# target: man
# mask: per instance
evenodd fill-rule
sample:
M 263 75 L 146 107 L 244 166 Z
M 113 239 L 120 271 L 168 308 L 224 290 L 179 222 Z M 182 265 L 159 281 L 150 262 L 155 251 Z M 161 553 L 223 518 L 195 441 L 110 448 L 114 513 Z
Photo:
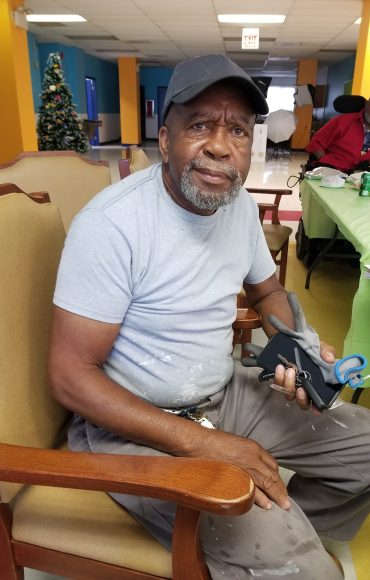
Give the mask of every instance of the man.
M 256 484 L 255 507 L 242 517 L 201 517 L 201 542 L 212 579 L 282 576 L 289 578 L 337 580 L 342 576 L 322 546 L 316 532 L 296 502 L 301 505 L 319 533 L 342 539 L 352 537 L 368 513 L 368 474 L 369 424 L 367 411 L 359 408 L 349 410 L 344 404 L 324 416 L 304 411 L 310 407 L 303 389 L 295 389 L 295 371 L 277 366 L 275 382 L 289 390 L 296 401 L 291 403 L 267 383 L 258 383 L 256 370 L 243 368 L 232 360 L 232 325 L 236 312 L 236 296 L 243 283 L 251 304 L 261 313 L 264 329 L 270 337 L 275 331 L 266 318 L 272 312 L 292 328 L 293 318 L 285 289 L 280 286 L 260 225 L 256 204 L 242 186 L 248 174 L 255 116 L 268 110 L 265 99 L 246 73 L 223 55 L 209 55 L 181 63 L 175 69 L 164 103 L 165 125 L 160 129 L 159 142 L 163 163 L 133 175 L 101 192 L 74 220 L 67 239 L 58 276 L 50 357 L 50 379 L 55 398 L 76 413 L 69 435 L 71 449 L 98 452 L 216 458 L 238 464 L 251 474 Z M 121 495 L 114 495 L 166 548 L 171 546 L 174 506 L 170 503 Z M 176 411 L 194 406 L 202 409 L 216 428 L 208 428 L 177 415 Z M 297 472 L 287 490 L 278 473 L 278 462 Z M 323 345 L 321 356 L 331 363 L 333 353 Z M 351 465 L 356 445 L 356 463 Z
M 370 170 L 370 98 L 366 102 L 364 98 L 364 108 L 358 112 L 341 114 L 333 118 L 314 134 L 309 144 L 306 148 L 306 151 L 312 154 L 314 158 L 308 165 L 309 170 L 321 165 L 332 167 L 347 173 L 350 173 L 356 170 Z

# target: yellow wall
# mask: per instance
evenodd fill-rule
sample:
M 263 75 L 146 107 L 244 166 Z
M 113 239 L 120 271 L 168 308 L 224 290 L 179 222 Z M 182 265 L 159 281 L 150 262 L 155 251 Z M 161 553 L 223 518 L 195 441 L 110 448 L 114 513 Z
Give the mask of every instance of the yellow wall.
M 140 144 L 141 140 L 140 119 L 139 82 L 137 68 L 137 59 L 132 57 L 126 58 L 118 58 L 119 76 L 120 104 L 121 140 L 122 144 Z
M 361 95 L 366 98 L 370 98 L 370 0 L 363 0 L 362 15 L 357 47 L 355 67 L 352 88 L 352 95 Z
M 0 163 L 6 162 L 12 159 L 22 151 L 37 150 L 37 142 L 30 70 L 27 37 L 27 32 L 14 26 L 12 18 L 12 11 L 18 5 L 22 3 L 18 0 L 0 0 L 0 124 L 2 136 L 0 140 Z

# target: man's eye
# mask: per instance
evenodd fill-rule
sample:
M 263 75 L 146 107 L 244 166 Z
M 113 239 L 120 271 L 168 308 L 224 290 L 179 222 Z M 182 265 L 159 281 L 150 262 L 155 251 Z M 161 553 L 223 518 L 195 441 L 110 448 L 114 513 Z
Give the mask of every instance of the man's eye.
M 240 127 L 237 127 L 233 128 L 233 134 L 238 137 L 244 136 L 248 133 L 242 128 Z
M 195 129 L 197 131 L 204 131 L 208 128 L 207 127 L 205 123 L 198 122 L 193 125 L 193 129 Z

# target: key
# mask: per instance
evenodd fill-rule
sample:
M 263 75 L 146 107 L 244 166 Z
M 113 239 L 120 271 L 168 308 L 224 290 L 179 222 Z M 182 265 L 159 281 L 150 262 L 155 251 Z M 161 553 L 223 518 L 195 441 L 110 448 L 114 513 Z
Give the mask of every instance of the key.
M 277 356 L 278 358 L 285 367 L 286 368 L 292 368 L 297 372 L 298 372 L 298 368 L 296 364 L 292 363 L 286 359 L 283 355 L 279 354 Z
M 295 347 L 294 350 L 297 372 L 297 386 L 301 386 L 304 380 L 307 380 L 311 382 L 311 376 L 309 372 L 303 370 L 302 368 L 300 356 L 299 351 L 297 347 Z

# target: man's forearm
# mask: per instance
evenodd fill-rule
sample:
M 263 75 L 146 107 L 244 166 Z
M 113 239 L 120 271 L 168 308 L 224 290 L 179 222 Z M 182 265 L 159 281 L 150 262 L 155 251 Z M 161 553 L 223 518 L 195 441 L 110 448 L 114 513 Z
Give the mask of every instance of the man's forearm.
M 272 313 L 276 315 L 281 321 L 291 328 L 294 328 L 294 319 L 289 305 L 287 299 L 287 293 L 284 291 L 277 291 L 264 298 L 253 306 L 261 316 L 262 326 L 266 334 L 269 338 L 278 331 L 268 322 L 268 315 Z
M 92 423 L 101 427 L 123 438 L 152 447 L 170 454 L 181 456 L 192 456 L 198 444 L 197 438 L 200 446 L 205 429 L 198 424 L 168 413 L 141 399 L 134 394 L 119 385 L 109 377 L 99 368 L 92 365 L 91 368 L 69 369 L 54 376 L 59 377 L 51 380 L 54 396 L 66 407 L 85 418 Z
M 278 281 L 275 275 L 259 284 L 253 285 L 244 284 L 244 287 L 248 302 L 260 315 L 263 329 L 269 338 L 278 331 L 271 326 L 268 320 L 268 315 L 273 313 L 283 322 L 289 327 L 294 328 L 294 321 L 291 309 L 287 299 L 287 291 Z

